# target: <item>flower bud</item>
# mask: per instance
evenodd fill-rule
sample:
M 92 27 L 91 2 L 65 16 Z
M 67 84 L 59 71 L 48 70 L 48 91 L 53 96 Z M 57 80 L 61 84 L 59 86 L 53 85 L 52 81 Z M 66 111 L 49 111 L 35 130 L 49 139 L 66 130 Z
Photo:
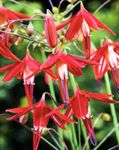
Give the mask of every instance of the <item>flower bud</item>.
M 45 32 L 47 41 L 50 47 L 53 48 L 57 45 L 58 41 L 57 35 L 55 22 L 53 18 L 51 16 L 49 12 L 47 10 L 47 14 L 45 20 Z
M 104 113 L 102 117 L 104 121 L 108 121 L 106 122 L 111 121 L 111 116 L 109 114 L 105 113 Z
M 30 36 L 32 36 L 34 31 L 34 28 L 31 22 L 30 22 L 27 27 L 27 34 Z

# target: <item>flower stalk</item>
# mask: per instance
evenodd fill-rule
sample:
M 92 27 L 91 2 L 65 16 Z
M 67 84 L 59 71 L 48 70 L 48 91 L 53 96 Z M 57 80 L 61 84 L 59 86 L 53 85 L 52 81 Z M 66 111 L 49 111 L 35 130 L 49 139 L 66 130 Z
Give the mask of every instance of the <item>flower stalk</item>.
M 115 129 L 116 138 L 118 145 L 119 143 L 119 130 L 117 117 L 115 108 L 114 104 L 110 104 L 110 108 L 113 120 L 113 122 Z M 110 82 L 108 73 L 106 73 L 105 76 L 104 75 L 106 89 L 108 94 L 112 94 Z
M 78 120 L 78 139 L 79 137 L 78 149 L 81 150 L 81 128 L 82 130 L 83 135 L 85 142 L 87 138 L 86 130 L 84 128 L 84 124 L 83 126 L 82 121 Z M 72 87 L 72 88 L 75 94 L 76 88 L 76 82 L 74 77 L 71 73 L 69 76 L 70 76 L 70 80 Z M 89 144 L 87 141 L 86 150 L 89 150 L 90 148 Z M 76 133 L 75 132 L 75 134 L 76 134 Z M 76 137 L 75 136 L 75 138 L 76 138 Z

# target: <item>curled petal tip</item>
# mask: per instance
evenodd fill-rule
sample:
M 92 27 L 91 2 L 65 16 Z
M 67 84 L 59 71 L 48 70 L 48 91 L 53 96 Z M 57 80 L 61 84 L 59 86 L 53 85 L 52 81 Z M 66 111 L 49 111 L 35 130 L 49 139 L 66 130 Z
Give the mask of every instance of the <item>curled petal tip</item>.
M 93 146 L 96 146 L 97 144 L 97 142 L 94 136 L 91 137 L 91 142 Z

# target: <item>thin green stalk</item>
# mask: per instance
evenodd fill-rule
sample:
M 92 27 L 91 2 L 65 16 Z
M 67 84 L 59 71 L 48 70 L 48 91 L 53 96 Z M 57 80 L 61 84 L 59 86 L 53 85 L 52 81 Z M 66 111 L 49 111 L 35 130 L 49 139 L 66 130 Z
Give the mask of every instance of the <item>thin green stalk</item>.
M 55 101 L 56 103 L 56 98 L 53 84 L 51 77 L 48 75 L 49 88 L 51 95 Z M 42 58 L 44 62 L 47 58 L 46 57 L 45 51 L 41 50 Z
M 3 0 L 0 0 L 0 6 L 3 6 L 2 1 Z
M 78 120 L 78 139 L 79 137 L 78 141 L 79 139 L 78 146 L 79 150 L 82 150 L 81 139 L 81 122 L 82 121 Z
M 116 130 L 117 129 L 113 128 L 101 141 L 93 150 L 98 150 L 99 147 L 112 135 Z M 116 125 L 119 127 L 119 124 Z
M 42 141 L 43 140 L 48 144 L 55 150 L 60 150 L 57 148 L 51 143 L 47 140 L 45 138 L 41 137 Z
M 83 149 L 81 147 L 81 127 L 82 129 L 83 133 L 82 131 L 85 141 L 86 141 L 87 137 L 86 130 L 85 132 L 84 125 L 79 123 L 81 122 L 79 120 L 78 122 L 78 132 L 79 144 L 78 142 L 79 146 L 78 144 L 78 150 L 79 150 Z M 71 74 L 70 75 L 70 79 L 72 87 L 72 88 L 75 94 L 76 88 L 76 84 L 74 76 Z M 87 141 L 86 150 L 89 150 L 90 148 L 89 144 Z
M 80 149 L 78 150 L 81 150 L 81 142 L 80 140 L 79 143 L 80 146 L 78 146 L 78 144 L 76 134 L 75 127 L 73 123 L 72 126 L 72 136 L 73 134 L 72 138 L 74 142 L 73 142 L 75 145 L 75 150 L 76 150 L 76 147 Z M 72 88 L 75 94 L 76 88 L 76 84 L 74 76 L 71 74 L 69 74 L 70 80 L 72 87 Z M 80 132 L 81 134 L 80 129 L 80 125 L 78 121 L 78 135 L 79 141 L 80 139 L 80 135 L 81 137 Z
M 70 124 L 71 129 L 71 133 L 72 135 L 70 139 L 71 144 L 72 146 L 72 150 L 79 150 L 78 147 L 77 139 L 76 134 L 75 127 L 73 123 Z
M 62 147 L 61 146 L 53 135 L 50 131 L 48 131 L 51 137 L 59 148 L 61 150 L 62 150 Z
M 90 146 L 88 141 L 87 140 L 87 135 L 83 122 L 81 120 L 81 127 L 83 135 L 85 142 L 87 142 L 85 149 L 86 150 L 90 150 Z M 84 150 L 84 149 L 83 148 L 83 150 Z
M 43 137 L 41 135 L 41 139 L 47 143 L 49 145 L 55 150 L 60 150 L 56 147 L 50 142 Z M 13 120 L 22 126 L 29 131 L 33 133 L 34 131 L 26 125 L 22 123 L 21 123 L 17 120 Z
M 114 104 L 110 104 L 111 113 L 113 118 L 113 123 L 115 128 L 115 132 L 117 141 L 118 144 L 119 142 L 119 133 L 118 122 L 115 108 Z M 105 78 L 105 82 L 106 88 L 108 94 L 112 94 L 111 87 L 108 74 L 107 72 L 104 77 Z
M 74 76 L 71 74 L 69 75 L 72 87 L 72 88 L 75 94 L 76 88 L 76 84 Z
M 51 95 L 55 101 L 56 103 L 56 99 L 55 92 L 52 80 L 50 76 L 48 76 L 49 85 L 48 83 L 49 87 L 49 88 Z M 42 58 L 44 62 L 47 58 L 46 57 L 45 51 L 41 50 Z M 60 135 L 61 135 L 63 140 L 63 132 L 60 128 L 56 128 L 58 129 L 59 136 Z M 64 150 L 64 145 L 60 140 L 60 142 L 62 149 L 63 150 Z M 53 104 L 54 104 L 54 103 L 53 102 Z

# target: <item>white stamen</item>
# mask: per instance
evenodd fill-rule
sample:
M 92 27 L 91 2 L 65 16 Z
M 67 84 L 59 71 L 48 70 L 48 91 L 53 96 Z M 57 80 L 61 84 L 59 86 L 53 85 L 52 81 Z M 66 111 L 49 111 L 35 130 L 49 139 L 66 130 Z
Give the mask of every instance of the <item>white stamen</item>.
M 82 26 L 82 31 L 84 36 L 89 36 L 90 32 L 90 29 L 86 21 L 84 20 L 83 19 Z
M 68 80 L 68 72 L 67 65 L 65 64 L 63 64 L 58 67 L 58 72 L 61 79 L 62 80 L 64 80 L 64 76 L 66 80 L 67 78 Z
M 114 68 L 118 66 L 118 62 L 119 56 L 114 50 L 113 46 L 109 46 L 108 49 L 109 55 L 109 59 L 110 65 L 113 69 Z

